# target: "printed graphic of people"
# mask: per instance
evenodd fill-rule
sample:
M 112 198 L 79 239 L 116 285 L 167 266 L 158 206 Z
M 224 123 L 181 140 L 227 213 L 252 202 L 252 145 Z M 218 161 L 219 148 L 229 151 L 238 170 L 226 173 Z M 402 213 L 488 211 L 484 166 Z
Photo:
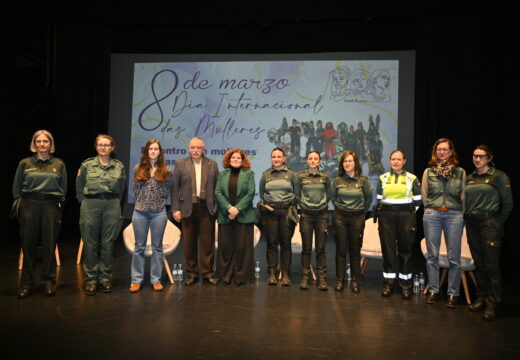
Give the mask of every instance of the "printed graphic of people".
M 376 102 L 389 102 L 391 99 L 389 94 L 387 94 L 390 84 L 390 80 L 391 80 L 389 71 L 385 69 L 377 69 L 372 75 L 367 86 L 367 94 L 370 100 Z
M 301 133 L 301 129 L 298 125 L 298 121 L 295 119 L 292 120 L 292 125 L 289 127 L 288 132 L 290 136 L 291 142 L 290 153 L 291 151 L 292 156 L 299 158 L 300 156 L 301 143 L 300 141 Z
M 322 134 L 323 142 L 324 157 L 327 161 L 330 157 L 334 157 L 336 154 L 334 139 L 338 138 L 338 133 L 334 128 L 334 124 L 330 121 L 326 123 L 325 129 Z

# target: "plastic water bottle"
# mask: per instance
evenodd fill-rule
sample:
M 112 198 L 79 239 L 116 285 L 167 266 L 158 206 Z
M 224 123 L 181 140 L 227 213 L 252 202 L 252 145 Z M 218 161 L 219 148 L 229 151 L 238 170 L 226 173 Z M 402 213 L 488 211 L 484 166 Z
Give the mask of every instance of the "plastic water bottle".
M 425 281 L 424 274 L 421 272 L 419 276 L 419 281 L 420 289 L 421 293 L 424 289 L 425 287 Z
M 260 278 L 260 262 L 258 261 L 256 261 L 255 270 L 255 278 L 258 279 Z
M 178 280 L 178 271 L 177 264 L 174 264 L 173 267 L 173 269 L 172 273 L 174 281 Z
M 179 264 L 178 267 L 178 279 L 179 281 L 183 281 L 183 271 L 182 264 Z
M 350 281 L 351 279 L 351 270 L 349 262 L 347 265 L 346 275 L 347 273 L 347 281 Z
M 420 290 L 420 286 L 419 275 L 416 274 L 414 277 L 413 282 L 413 292 L 417 294 Z

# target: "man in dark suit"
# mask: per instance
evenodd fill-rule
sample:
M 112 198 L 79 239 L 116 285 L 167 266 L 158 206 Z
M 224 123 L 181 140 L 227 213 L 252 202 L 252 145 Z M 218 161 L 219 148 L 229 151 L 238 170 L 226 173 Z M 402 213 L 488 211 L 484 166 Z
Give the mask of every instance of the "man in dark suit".
M 215 228 L 215 219 L 217 208 L 215 197 L 215 188 L 219 173 L 217 162 L 204 156 L 204 143 L 201 138 L 193 137 L 189 144 L 189 150 L 190 156 L 177 161 L 174 168 L 171 198 L 172 204 L 172 214 L 175 221 L 181 222 L 187 277 L 184 283 L 188 286 L 192 285 L 198 281 L 199 271 L 203 276 L 203 280 L 214 286 L 219 282 L 214 276 L 213 268 L 214 260 Z M 200 265 L 198 259 L 200 257 Z

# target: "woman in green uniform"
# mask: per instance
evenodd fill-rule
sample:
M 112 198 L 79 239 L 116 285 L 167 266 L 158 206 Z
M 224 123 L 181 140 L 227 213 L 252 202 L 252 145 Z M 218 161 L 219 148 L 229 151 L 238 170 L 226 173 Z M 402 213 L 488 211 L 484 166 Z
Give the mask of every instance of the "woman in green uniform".
M 300 284 L 300 289 L 305 290 L 309 288 L 309 280 L 312 248 L 313 232 L 315 236 L 316 262 L 316 267 L 318 274 L 318 286 L 320 290 L 327 291 L 327 276 L 325 246 L 328 232 L 328 206 L 330 190 L 330 179 L 327 173 L 319 170 L 319 166 L 321 159 L 320 154 L 316 151 L 310 151 L 307 156 L 308 169 L 299 173 L 298 175 L 301 191 L 301 195 L 299 200 L 301 212 L 300 221 L 300 229 L 302 240 L 302 253 L 301 257 L 302 271 L 302 278 Z
M 383 271 L 384 283 L 382 297 L 390 297 L 393 292 L 394 281 L 399 270 L 399 283 L 403 299 L 410 299 L 412 295 L 411 288 L 411 281 L 412 275 L 409 262 L 416 232 L 416 209 L 421 201 L 421 194 L 420 183 L 415 175 L 403 170 L 406 162 L 406 156 L 403 150 L 394 150 L 390 156 L 391 171 L 379 176 L 376 192 L 378 201 L 377 212 L 379 220 L 379 233 L 383 258 Z
M 337 283 L 335 287 L 335 291 L 342 291 L 344 288 L 346 268 L 346 259 L 347 253 L 349 253 L 352 272 L 351 292 L 360 293 L 360 287 L 359 282 L 361 277 L 360 264 L 361 257 L 360 253 L 362 245 L 365 225 L 365 215 L 372 203 L 372 187 L 367 177 L 361 174 L 362 170 L 359 158 L 356 153 L 349 151 L 345 151 L 342 155 L 338 167 L 338 174 L 332 181 L 331 192 L 331 197 L 335 207 L 333 214 L 333 223 L 336 242 L 336 269 Z
M 18 215 L 21 242 L 24 258 L 21 283 L 17 298 L 23 299 L 30 296 L 34 286 L 36 254 L 40 239 L 43 252 L 43 262 L 41 280 L 46 296 L 55 296 L 55 252 L 57 239 L 61 228 L 62 207 L 67 189 L 67 176 L 65 165 L 61 159 L 53 157 L 55 146 L 52 134 L 45 130 L 37 130 L 32 138 L 30 148 L 34 155 L 20 161 L 17 168 L 13 184 L 13 197 L 20 200 Z
M 473 152 L 473 162 L 476 170 L 466 178 L 464 205 L 465 212 L 464 216 L 468 241 L 475 264 L 475 273 L 477 280 L 477 299 L 468 307 L 472 311 L 484 311 L 484 319 L 492 321 L 498 317 L 497 311 L 501 301 L 501 284 L 499 263 L 504 223 L 510 214 L 513 207 L 513 202 L 510 181 L 509 177 L 503 172 L 494 168 L 493 155 L 486 145 L 478 145 Z
M 111 279 L 112 275 L 113 248 L 122 226 L 121 207 L 120 203 L 122 199 L 126 181 L 126 175 L 124 165 L 119 161 L 111 157 L 111 153 L 115 150 L 115 144 L 113 138 L 108 135 L 100 135 L 96 138 L 95 145 L 98 156 L 85 160 L 79 169 L 76 182 L 76 196 L 81 205 L 79 222 L 82 238 L 84 242 L 84 255 L 85 291 L 88 296 L 95 295 L 98 287 L 107 294 L 112 291 Z
M 286 160 L 284 151 L 280 148 L 275 148 L 271 153 L 271 157 L 272 167 L 263 172 L 260 182 L 259 189 L 259 194 L 261 201 L 259 204 L 261 208 L 263 228 L 266 233 L 267 241 L 267 258 L 269 275 L 268 280 L 269 285 L 277 285 L 277 276 L 276 272 L 280 262 L 280 268 L 282 276 L 281 285 L 286 286 L 291 286 L 290 274 L 291 258 L 292 260 L 291 240 L 294 233 L 295 223 L 288 218 L 290 207 L 295 206 L 300 196 L 300 190 L 298 177 L 296 173 L 285 165 Z M 281 250 L 278 250 L 279 245 Z

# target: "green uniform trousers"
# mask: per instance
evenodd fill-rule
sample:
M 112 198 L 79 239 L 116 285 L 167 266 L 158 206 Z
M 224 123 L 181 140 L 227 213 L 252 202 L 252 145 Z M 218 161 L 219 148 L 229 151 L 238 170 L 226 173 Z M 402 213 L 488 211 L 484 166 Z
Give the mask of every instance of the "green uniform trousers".
M 85 198 L 82 202 L 80 212 L 80 229 L 84 244 L 84 262 L 83 267 L 85 275 L 85 284 L 96 283 L 111 279 L 114 244 L 118 236 L 122 226 L 122 221 L 120 201 L 118 198 L 112 199 L 91 199 Z

